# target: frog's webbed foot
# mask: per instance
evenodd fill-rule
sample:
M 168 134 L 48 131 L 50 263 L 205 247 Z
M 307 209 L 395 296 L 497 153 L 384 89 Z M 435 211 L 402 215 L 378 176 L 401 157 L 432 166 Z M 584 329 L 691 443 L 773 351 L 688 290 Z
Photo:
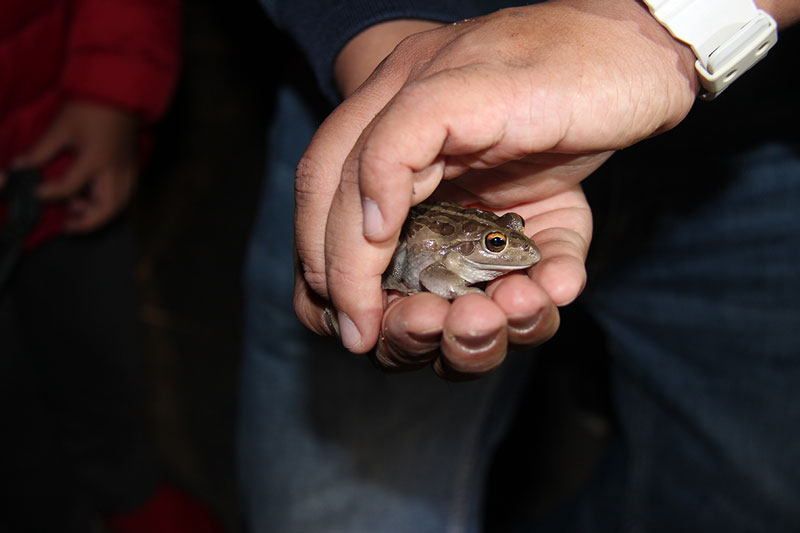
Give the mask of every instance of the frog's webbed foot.
M 384 290 L 391 290 L 396 291 L 404 295 L 414 293 L 419 291 L 408 286 L 403 280 L 403 270 L 405 266 L 407 253 L 407 245 L 405 241 L 401 241 L 396 249 L 389 266 L 383 274 L 381 288 Z
M 422 270 L 419 276 L 420 283 L 425 289 L 446 299 L 454 299 L 459 296 L 470 293 L 483 293 L 482 290 L 476 287 L 468 286 L 463 278 L 457 274 L 449 270 L 442 263 L 435 263 Z

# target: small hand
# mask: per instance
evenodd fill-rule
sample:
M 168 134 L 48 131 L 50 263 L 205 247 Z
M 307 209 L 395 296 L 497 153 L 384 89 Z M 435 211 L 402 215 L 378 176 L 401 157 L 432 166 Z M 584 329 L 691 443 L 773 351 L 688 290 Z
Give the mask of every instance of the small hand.
M 133 115 L 106 105 L 82 102 L 72 102 L 66 104 L 43 135 L 27 153 L 14 160 L 14 166 L 44 167 L 61 153 L 71 152 L 75 155 L 71 165 L 60 179 L 42 184 L 36 193 L 45 202 L 66 201 L 70 215 L 65 226 L 65 231 L 80 233 L 92 231 L 109 221 L 127 205 L 133 193 L 137 178 L 138 119 Z

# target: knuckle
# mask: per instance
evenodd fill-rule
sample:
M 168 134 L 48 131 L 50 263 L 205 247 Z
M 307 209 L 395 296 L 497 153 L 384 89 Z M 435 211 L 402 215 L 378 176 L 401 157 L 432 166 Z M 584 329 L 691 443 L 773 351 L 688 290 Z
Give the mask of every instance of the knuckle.
M 325 179 L 327 166 L 321 161 L 312 156 L 304 155 L 298 163 L 295 173 L 294 194 L 297 212 L 307 209 L 316 211 L 320 205 L 328 203 L 338 183 L 331 182 Z
M 322 327 L 318 320 L 315 320 L 313 307 L 303 293 L 295 292 L 293 303 L 294 311 L 299 321 L 306 327 L 312 331 L 320 335 L 328 334 Z
M 326 166 L 313 155 L 307 153 L 303 155 L 296 166 L 295 175 L 295 192 L 299 194 L 313 194 L 318 190 L 320 177 L 324 174 Z
M 359 155 L 358 163 L 359 171 L 358 185 L 361 191 L 374 198 L 371 194 L 378 194 L 385 191 L 396 190 L 398 184 L 405 182 L 410 183 L 411 178 L 408 169 L 400 164 L 389 155 L 386 148 L 372 143 L 368 139 Z
M 310 271 L 303 271 L 303 277 L 305 281 L 313 291 L 322 296 L 327 296 L 327 289 L 326 276 L 322 273 Z
M 312 260 L 303 260 L 302 258 L 304 254 L 300 253 L 301 258 L 299 262 L 301 276 L 312 291 L 324 298 L 328 298 L 327 281 L 324 268 L 318 268 L 315 264 L 319 262 Z
M 429 49 L 433 43 L 434 40 L 430 34 L 424 32 L 412 34 L 406 37 L 399 42 L 389 57 L 392 62 L 401 62 L 404 64 L 410 64 L 415 65 L 419 63 L 418 59 L 421 59 L 423 55 L 430 55 Z

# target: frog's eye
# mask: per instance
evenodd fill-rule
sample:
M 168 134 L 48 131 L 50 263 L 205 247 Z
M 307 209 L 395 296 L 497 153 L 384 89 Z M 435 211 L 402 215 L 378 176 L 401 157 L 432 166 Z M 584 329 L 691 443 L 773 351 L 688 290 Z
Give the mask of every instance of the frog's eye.
M 485 241 L 485 245 L 487 250 L 491 252 L 496 253 L 502 252 L 505 248 L 507 244 L 507 240 L 504 234 L 499 232 L 491 232 L 486 236 Z

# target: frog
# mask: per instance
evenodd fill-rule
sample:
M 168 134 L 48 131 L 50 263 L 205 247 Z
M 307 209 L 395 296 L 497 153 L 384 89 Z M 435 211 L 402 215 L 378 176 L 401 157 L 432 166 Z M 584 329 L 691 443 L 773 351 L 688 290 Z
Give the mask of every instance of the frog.
M 508 212 L 501 216 L 490 211 L 476 208 L 467 208 L 453 202 L 437 200 L 426 200 L 411 208 L 390 263 L 382 278 L 382 288 L 405 295 L 428 291 L 449 300 L 471 293 L 484 293 L 476 284 L 492 280 L 506 273 L 531 267 L 541 260 L 541 254 L 534 241 L 525 234 L 525 221 L 518 213 Z

